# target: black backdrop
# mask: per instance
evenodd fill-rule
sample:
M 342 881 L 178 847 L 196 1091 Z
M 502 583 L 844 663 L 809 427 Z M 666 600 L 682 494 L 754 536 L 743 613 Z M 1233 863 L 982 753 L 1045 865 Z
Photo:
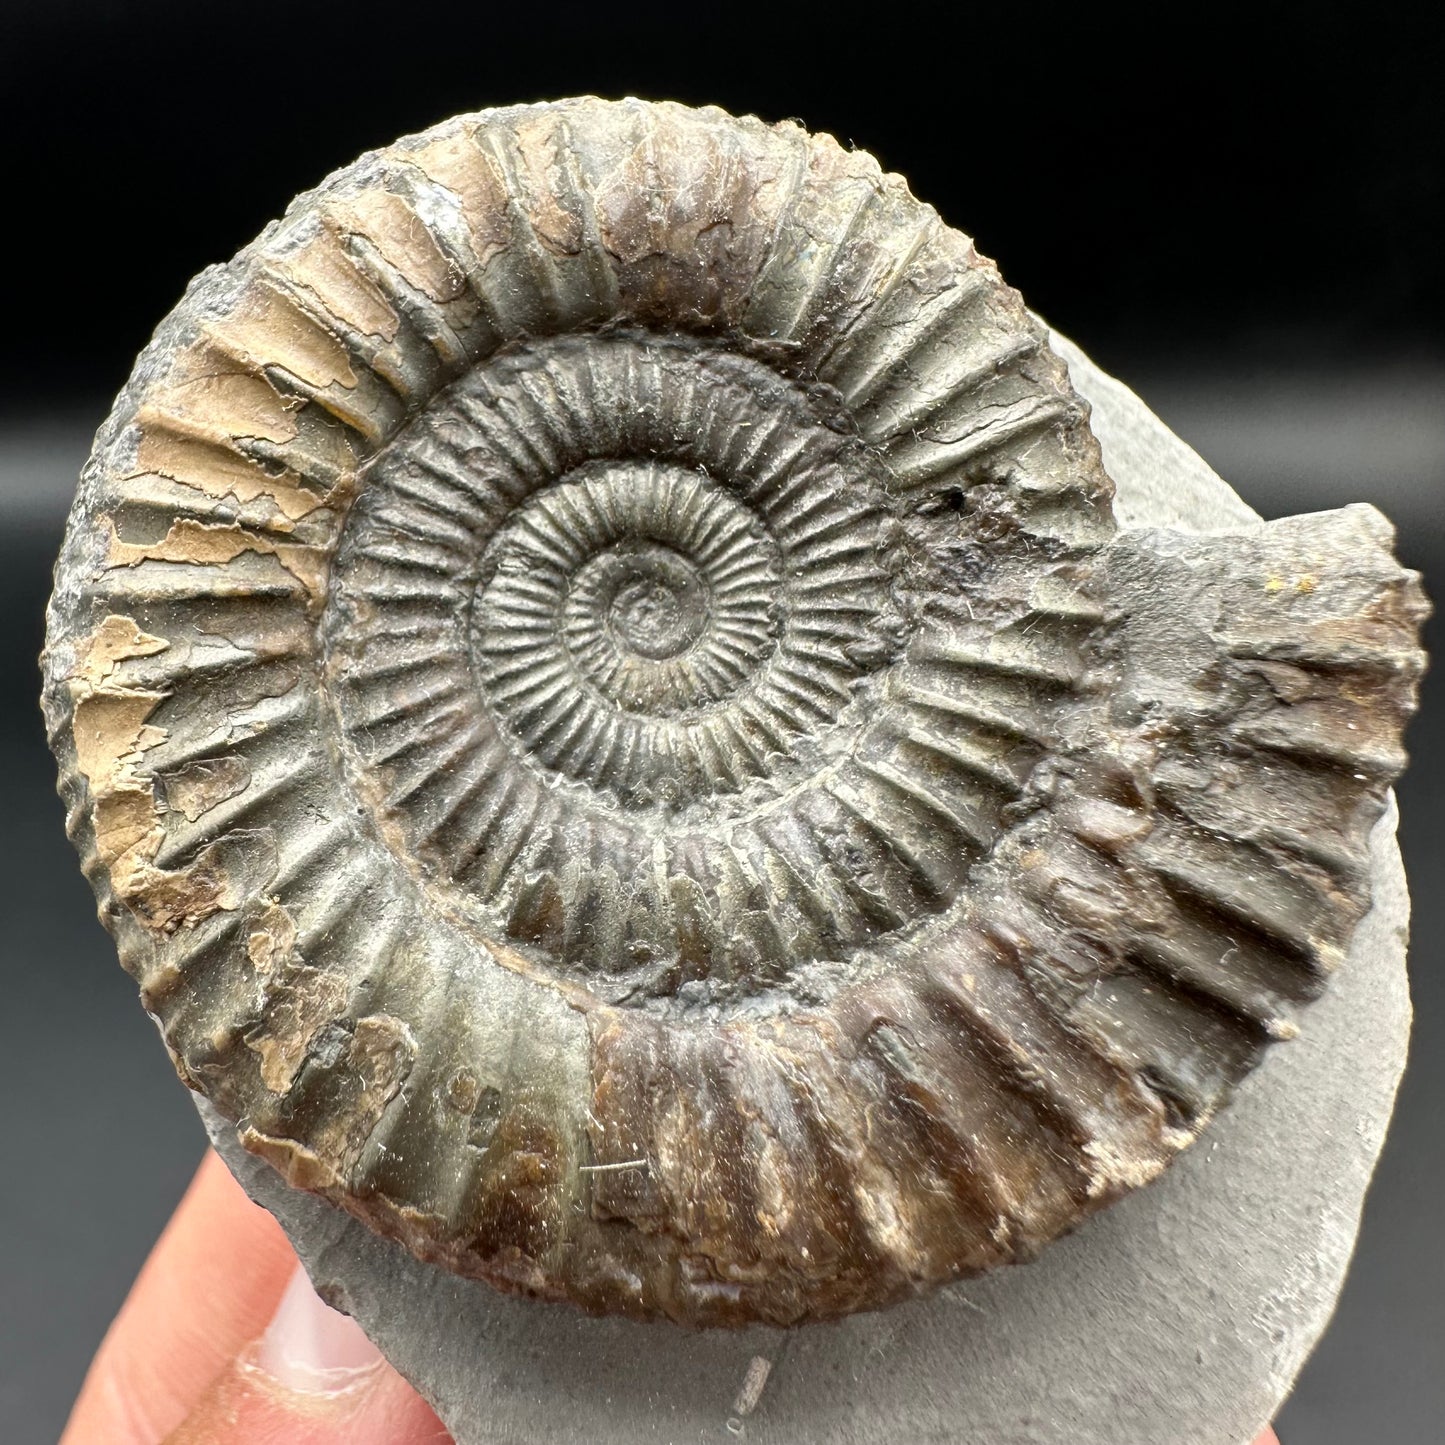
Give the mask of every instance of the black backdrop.
M 993 256 L 1034 307 L 1132 384 L 1267 514 L 1369 498 L 1397 513 L 1408 559 L 1445 576 L 1445 316 L 1440 215 L 1445 162 L 1445 28 L 1436 5 L 1083 6 L 634 2 L 197 4 L 194 0 L 0 0 L 0 327 L 0 650 L 4 800 L 0 858 L 0 1047 L 12 1102 L 0 1162 L 0 1439 L 53 1440 L 85 1362 L 200 1150 L 196 1124 L 94 916 L 63 837 L 34 703 L 42 604 L 74 473 L 131 359 L 196 269 L 229 256 L 301 190 L 358 153 L 462 109 L 584 92 L 665 97 L 801 121 L 873 151 Z M 1405 847 L 1417 889 L 1417 1051 L 1341 1315 L 1280 1423 L 1285 1443 L 1436 1442 L 1444 1413 L 1445 1268 L 1437 1237 L 1445 995 L 1436 964 L 1445 923 L 1435 884 L 1443 697 L 1432 682 L 1403 793 Z
M 669 98 L 802 121 L 872 151 L 996 258 L 1035 308 L 1111 362 L 1139 349 L 1217 350 L 1242 343 L 1335 356 L 1439 337 L 1445 305 L 1438 222 L 1445 31 L 1431 6 L 1288 4 L 1158 6 L 1156 16 L 1105 5 L 842 4 L 693 0 L 665 4 L 514 0 L 448 5 L 422 0 L 194 4 L 194 0 L 7 0 L 0 23 L 0 118 L 15 284 L 5 298 L 11 332 L 27 339 L 3 358 L 6 403 L 72 389 L 112 391 L 187 277 L 245 244 L 294 194 L 358 153 L 459 110 L 587 92 Z

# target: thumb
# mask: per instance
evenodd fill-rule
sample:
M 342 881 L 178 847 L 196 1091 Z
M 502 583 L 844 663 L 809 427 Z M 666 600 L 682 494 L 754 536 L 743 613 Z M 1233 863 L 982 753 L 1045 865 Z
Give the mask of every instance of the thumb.
M 63 1436 L 62 1445 L 357 1445 L 442 1445 L 448 1438 L 434 1415 L 347 1317 L 329 1308 L 316 1296 L 278 1224 L 249 1200 L 217 1157 L 210 1152 L 158 1242 L 95 1358 Z
M 441 1445 L 449 1438 L 430 1410 L 384 1360 L 353 1320 L 327 1306 L 315 1293 L 303 1269 L 296 1268 L 263 1335 L 240 1352 L 206 1390 L 185 1420 L 166 1438 L 164 1445 L 405 1445 Z

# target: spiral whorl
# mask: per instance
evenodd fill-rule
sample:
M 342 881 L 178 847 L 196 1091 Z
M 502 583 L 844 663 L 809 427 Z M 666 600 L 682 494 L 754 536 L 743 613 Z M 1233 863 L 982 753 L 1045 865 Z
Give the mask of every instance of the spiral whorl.
M 1418 674 L 1419 593 L 1367 510 L 1205 539 L 1116 531 L 1099 451 L 1061 361 L 996 269 L 870 158 L 798 129 L 675 106 L 581 100 L 458 117 L 335 174 L 230 263 L 200 277 L 136 365 L 82 480 L 49 613 L 45 705 L 73 833 L 107 921 L 184 1078 L 232 1119 L 247 1147 L 428 1260 L 513 1291 L 688 1324 L 797 1323 L 879 1306 L 961 1274 L 1024 1258 L 1169 1163 L 1324 982 L 1368 900 L 1364 847 L 1393 776 Z
M 787 972 L 787 959 L 747 936 L 754 891 L 734 884 L 739 866 L 785 882 L 773 901 L 815 922 L 815 954 L 829 958 L 877 933 L 877 919 L 835 910 L 817 868 L 853 794 L 869 785 L 850 754 L 883 709 L 879 682 L 910 632 L 901 573 L 906 550 L 875 458 L 838 416 L 836 399 L 815 397 L 760 361 L 710 343 L 620 334 L 560 338 L 503 354 L 451 386 L 371 467 L 339 552 L 325 625 L 341 718 L 359 771 L 376 775 L 383 810 L 404 830 L 409 855 L 434 860 L 435 876 L 459 887 L 492 928 L 599 975 L 617 974 L 622 992 L 671 993 L 688 982 L 724 995 L 738 978 Z M 898 888 L 930 889 L 922 877 L 898 879 Z

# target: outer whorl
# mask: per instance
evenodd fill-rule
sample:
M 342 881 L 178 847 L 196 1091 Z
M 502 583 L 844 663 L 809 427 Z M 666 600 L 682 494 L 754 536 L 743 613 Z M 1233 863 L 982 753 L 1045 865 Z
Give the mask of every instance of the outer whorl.
M 1117 530 L 1087 414 L 1040 328 L 986 260 L 870 158 L 799 130 L 669 105 L 583 100 L 461 117 L 366 158 L 330 179 L 228 265 L 205 273 L 161 327 L 100 435 L 71 520 L 50 617 L 44 699 L 74 836 L 116 942 L 186 1081 L 233 1119 L 247 1148 L 427 1259 L 514 1291 L 689 1324 L 796 1323 L 883 1305 L 945 1280 L 1025 1257 L 1169 1164 L 1327 979 L 1368 902 L 1365 839 L 1403 762 L 1399 735 L 1414 702 L 1423 598 L 1368 507 L 1206 538 Z

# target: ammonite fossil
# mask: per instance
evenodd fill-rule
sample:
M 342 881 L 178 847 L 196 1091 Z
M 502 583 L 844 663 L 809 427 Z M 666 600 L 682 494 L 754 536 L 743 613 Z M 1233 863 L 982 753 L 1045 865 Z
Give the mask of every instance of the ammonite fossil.
M 149 346 L 98 441 L 69 527 L 50 618 L 45 703 L 74 835 L 106 920 L 185 1081 L 232 1119 L 246 1147 L 427 1260 L 511 1291 L 696 1325 L 807 1322 L 881 1306 L 956 1276 L 1023 1259 L 1167 1166 L 1327 980 L 1368 900 L 1364 844 L 1402 762 L 1400 731 L 1414 703 L 1423 600 L 1377 513 L 1362 507 L 1212 538 L 1118 529 L 1087 413 L 1041 328 L 985 259 L 869 157 L 798 129 L 670 105 L 583 100 L 464 116 L 363 159 L 306 197 L 234 261 L 201 276 Z

